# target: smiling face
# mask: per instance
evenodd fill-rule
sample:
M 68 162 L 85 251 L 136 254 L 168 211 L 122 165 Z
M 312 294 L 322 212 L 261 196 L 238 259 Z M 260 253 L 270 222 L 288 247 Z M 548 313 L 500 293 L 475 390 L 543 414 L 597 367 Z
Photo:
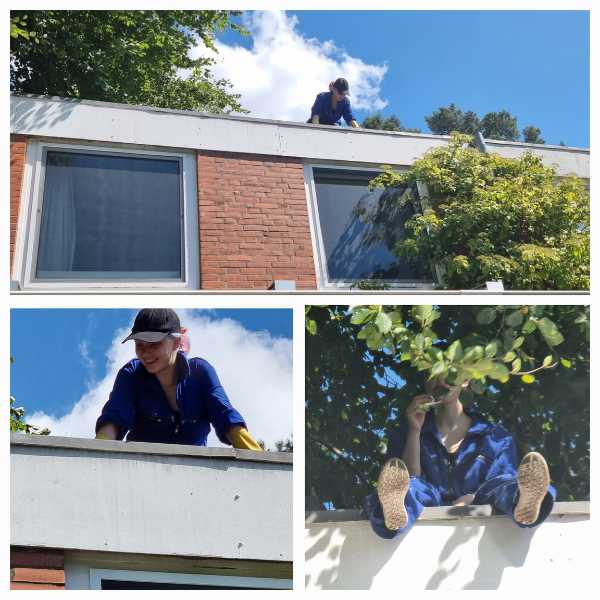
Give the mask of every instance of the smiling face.
M 148 372 L 155 375 L 170 369 L 175 365 L 176 358 L 180 340 L 167 335 L 161 342 L 147 342 L 139 340 L 135 340 L 135 347 L 136 355 Z

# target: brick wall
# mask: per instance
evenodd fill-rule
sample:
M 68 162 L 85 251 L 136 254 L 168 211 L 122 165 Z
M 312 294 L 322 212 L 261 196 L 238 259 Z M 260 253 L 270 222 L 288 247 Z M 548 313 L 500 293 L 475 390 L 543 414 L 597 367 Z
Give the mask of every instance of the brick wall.
M 316 289 L 316 280 L 302 163 L 299 159 L 202 151 L 198 153 L 198 186 L 201 289 L 268 289 L 276 279 L 295 280 L 297 289 Z
M 64 554 L 62 550 L 11 547 L 10 556 L 11 577 L 10 586 L 11 591 L 21 589 L 25 590 L 52 589 L 65 590 Z
M 12 135 L 10 142 L 10 265 L 12 270 L 13 259 L 15 244 L 17 226 L 19 214 L 21 192 L 24 166 L 25 162 L 26 140 L 25 136 Z

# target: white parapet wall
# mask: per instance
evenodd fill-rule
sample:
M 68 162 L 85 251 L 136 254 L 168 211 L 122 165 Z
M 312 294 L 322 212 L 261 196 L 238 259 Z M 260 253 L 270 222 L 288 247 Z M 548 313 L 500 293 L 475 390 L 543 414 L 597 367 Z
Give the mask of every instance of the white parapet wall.
M 10 133 L 49 139 L 131 145 L 160 148 L 204 150 L 302 158 L 308 161 L 329 161 L 337 164 L 409 166 L 429 150 L 447 145 L 449 136 L 348 128 L 229 115 L 222 115 L 93 101 L 39 96 L 10 94 Z M 589 180 L 589 149 L 486 140 L 488 151 L 510 157 L 517 157 L 529 151 L 540 157 L 545 164 L 556 168 L 558 175 L 573 174 Z
M 536 598 L 555 590 L 569 591 L 589 589 L 595 577 L 591 563 L 592 545 L 588 502 L 555 503 L 554 511 L 543 524 L 535 528 L 520 528 L 507 516 L 491 516 L 490 506 L 458 508 L 444 507 L 426 509 L 411 531 L 392 540 L 383 539 L 374 534 L 368 521 L 356 511 L 336 511 L 314 512 L 307 515 L 305 531 L 305 582 L 307 590 L 326 589 L 368 589 L 386 591 L 397 590 L 399 595 L 408 591 L 429 590 L 454 591 L 468 589 L 514 591 L 521 594 L 526 590 L 536 591 Z
M 222 448 L 153 444 L 11 434 L 11 545 L 16 546 L 102 552 L 269 561 L 292 561 L 292 455 L 288 453 L 257 452 Z

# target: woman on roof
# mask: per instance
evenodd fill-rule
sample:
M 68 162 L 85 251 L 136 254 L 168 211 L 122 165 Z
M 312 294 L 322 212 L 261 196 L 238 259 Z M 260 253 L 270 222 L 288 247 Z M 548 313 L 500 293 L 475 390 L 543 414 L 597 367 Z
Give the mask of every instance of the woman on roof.
M 489 504 L 498 512 L 509 515 L 519 527 L 533 527 L 541 524 L 551 512 L 556 494 L 554 487 L 550 485 L 550 476 L 545 459 L 537 452 L 529 452 L 517 464 L 517 449 L 513 437 L 500 425 L 489 422 L 475 411 L 463 408 L 459 397 L 464 386 L 450 386 L 444 382 L 434 380 L 426 383 L 426 394 L 414 397 L 406 412 L 406 418 L 401 427 L 390 435 L 387 460 L 380 474 L 376 492 L 366 498 L 365 507 L 374 531 L 381 537 L 392 538 L 407 531 L 419 517 L 424 507 L 447 505 L 459 506 Z M 438 401 L 431 395 L 436 389 L 440 391 Z M 436 415 L 430 409 L 433 405 L 440 405 Z
M 329 84 L 329 92 L 323 92 L 318 94 L 312 107 L 311 112 L 311 117 L 307 122 L 312 124 L 335 125 L 339 125 L 342 115 L 347 125 L 354 127 L 360 127 L 352 115 L 351 105 L 349 99 L 349 86 L 347 80 L 343 78 L 339 78 Z
M 123 342 L 134 339 L 137 358 L 128 362 L 118 373 L 111 393 L 96 424 L 96 439 L 122 440 L 127 434 L 127 441 L 187 444 L 205 446 L 212 424 L 220 441 L 239 449 L 263 450 L 248 432 L 244 419 L 231 404 L 219 380 L 215 370 L 206 360 L 199 358 L 187 358 L 186 353 L 189 348 L 185 329 L 181 327 L 178 315 L 171 309 L 143 309 L 137 314 L 131 333 Z

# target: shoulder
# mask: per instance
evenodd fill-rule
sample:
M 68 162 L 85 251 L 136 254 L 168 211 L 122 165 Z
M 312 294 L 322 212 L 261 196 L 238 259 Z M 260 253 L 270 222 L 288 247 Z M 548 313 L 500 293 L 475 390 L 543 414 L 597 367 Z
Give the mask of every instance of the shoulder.
M 124 373 L 122 374 L 129 375 L 135 375 L 141 373 L 143 368 L 139 359 L 132 359 L 127 363 L 119 370 L 119 374 Z
M 198 357 L 188 358 L 188 363 L 190 370 L 190 374 L 198 376 L 204 375 L 208 373 L 215 372 L 214 367 L 206 360 L 202 358 Z
M 324 102 L 329 98 L 330 94 L 330 92 L 322 92 L 318 94 L 317 94 L 315 102 Z

